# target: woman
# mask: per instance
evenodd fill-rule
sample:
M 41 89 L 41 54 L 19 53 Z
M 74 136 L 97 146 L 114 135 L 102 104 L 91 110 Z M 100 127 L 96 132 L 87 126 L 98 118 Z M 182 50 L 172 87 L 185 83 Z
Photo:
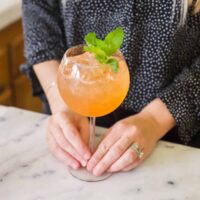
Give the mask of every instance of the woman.
M 147 156 L 151 154 L 158 140 L 162 138 L 172 141 L 200 147 L 200 26 L 200 1 L 174 0 L 164 0 L 151 2 L 131 0 L 92 0 L 84 1 L 64 0 L 60 1 L 54 0 L 45 1 L 33 0 L 23 0 L 23 16 L 25 39 L 25 54 L 27 62 L 23 67 L 23 71 L 28 74 L 32 81 L 34 95 L 40 95 L 44 102 L 46 96 L 52 113 L 48 120 L 47 135 L 49 147 L 55 156 L 67 165 L 76 169 L 83 165 L 96 176 L 100 175 L 106 171 L 114 172 L 119 171 L 127 171 L 133 169 L 141 163 Z M 96 32 L 99 37 L 103 37 L 117 26 L 123 27 L 125 34 L 125 39 L 121 49 L 127 61 L 131 75 L 131 86 L 127 97 L 119 109 L 107 116 L 99 119 L 98 124 L 104 126 L 110 127 L 95 153 L 91 155 L 87 145 L 88 133 L 88 119 L 70 111 L 60 97 L 56 84 L 56 74 L 60 60 L 67 48 L 82 43 L 84 35 L 91 31 Z

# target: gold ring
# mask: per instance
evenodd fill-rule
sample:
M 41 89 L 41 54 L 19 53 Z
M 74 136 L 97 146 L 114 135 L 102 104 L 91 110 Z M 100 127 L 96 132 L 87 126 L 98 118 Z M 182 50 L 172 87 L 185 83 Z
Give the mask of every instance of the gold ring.
M 137 143 L 133 143 L 131 146 L 131 150 L 132 148 L 135 152 L 137 156 L 137 157 L 141 159 L 144 155 L 144 153 L 139 147 Z

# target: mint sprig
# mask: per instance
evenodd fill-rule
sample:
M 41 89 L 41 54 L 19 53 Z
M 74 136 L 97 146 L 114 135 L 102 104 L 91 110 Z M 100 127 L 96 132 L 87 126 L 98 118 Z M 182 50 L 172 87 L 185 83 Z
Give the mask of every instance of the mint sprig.
M 94 53 L 95 56 L 98 61 L 103 64 L 107 64 L 111 66 L 113 72 L 118 72 L 119 65 L 118 60 L 111 56 L 113 56 L 121 46 L 123 41 L 124 35 L 123 29 L 120 27 L 117 28 L 109 33 L 107 35 L 104 40 L 99 39 L 94 32 L 91 32 L 87 34 L 84 38 L 85 42 L 86 42 L 86 46 L 84 47 L 84 51 Z

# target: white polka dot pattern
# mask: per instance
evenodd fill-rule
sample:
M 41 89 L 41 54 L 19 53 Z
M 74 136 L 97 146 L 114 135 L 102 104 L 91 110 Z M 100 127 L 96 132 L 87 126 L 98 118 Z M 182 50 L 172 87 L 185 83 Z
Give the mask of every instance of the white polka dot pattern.
M 200 134 L 200 46 L 200 14 L 194 15 L 189 11 L 186 24 L 182 27 L 179 27 L 180 15 L 180 4 L 181 0 L 177 1 L 175 9 L 175 15 L 172 15 L 173 9 L 173 1 L 162 0 L 158 1 L 122 0 L 64 0 L 60 1 L 54 0 L 45 1 L 33 0 L 24 0 L 23 3 L 25 43 L 25 53 L 27 62 L 21 69 L 28 74 L 32 81 L 34 94 L 40 94 L 42 90 L 31 67 L 33 64 L 52 59 L 60 59 L 66 49 L 72 46 L 83 42 L 83 36 L 91 31 L 96 32 L 98 36 L 102 38 L 110 31 L 118 26 L 122 26 L 125 32 L 125 37 L 123 45 L 121 49 L 125 56 L 131 73 L 131 84 L 129 93 L 122 105 L 123 108 L 134 113 L 138 112 L 151 101 L 157 97 L 161 98 L 175 118 L 177 122 L 178 131 L 181 138 L 185 143 L 189 142 L 193 135 Z

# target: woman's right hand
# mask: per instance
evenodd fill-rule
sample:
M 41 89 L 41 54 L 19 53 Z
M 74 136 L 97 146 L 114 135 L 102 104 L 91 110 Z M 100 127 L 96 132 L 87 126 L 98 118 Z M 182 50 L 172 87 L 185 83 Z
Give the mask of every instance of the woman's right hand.
M 53 114 L 49 117 L 46 130 L 47 130 L 47 139 L 51 152 L 63 163 L 76 169 L 80 167 L 80 163 L 82 166 L 86 166 L 87 162 L 90 158 L 91 155 L 88 147 L 89 129 L 89 123 L 87 118 L 74 113 L 69 110 L 61 97 L 56 83 L 58 70 L 60 61 L 56 60 L 51 60 L 40 63 L 34 65 L 33 67 L 36 74 L 40 82 L 48 100 L 51 110 Z
M 47 140 L 49 147 L 51 151 L 55 157 L 66 165 L 78 170 L 81 164 L 84 168 L 87 164 L 87 161 L 91 158 L 91 154 L 88 147 L 89 131 L 89 123 L 87 118 L 79 115 L 70 111 L 63 109 L 49 117 L 47 125 Z

